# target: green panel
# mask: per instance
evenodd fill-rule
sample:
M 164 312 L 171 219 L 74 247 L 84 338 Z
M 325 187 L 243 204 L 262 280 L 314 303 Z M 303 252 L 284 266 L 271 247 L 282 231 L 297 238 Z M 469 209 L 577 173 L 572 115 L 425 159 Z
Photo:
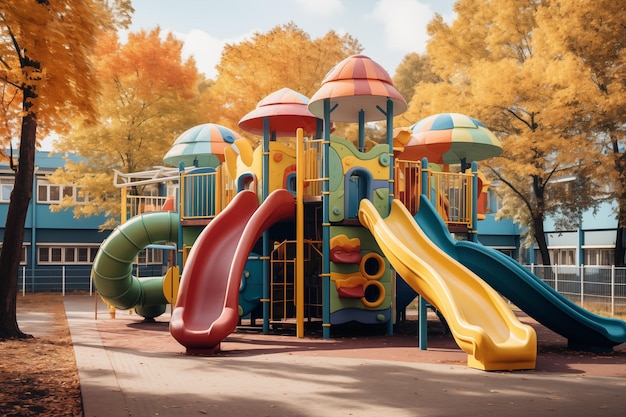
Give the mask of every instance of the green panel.
M 385 272 L 378 280 L 383 286 L 385 290 L 385 295 L 384 300 L 381 305 L 373 309 L 369 309 L 364 306 L 360 299 L 340 298 L 336 290 L 334 281 L 331 281 L 330 304 L 330 312 L 333 313 L 339 310 L 347 308 L 364 309 L 375 311 L 388 309 L 392 304 L 392 294 L 391 267 L 388 261 L 383 257 Z M 361 251 L 362 257 L 371 252 L 375 252 L 382 256 L 382 252 L 375 240 L 369 231 L 363 227 L 357 226 L 330 226 L 330 238 L 343 234 L 350 238 L 360 238 Z M 341 273 L 359 273 L 360 267 L 355 264 L 340 264 L 330 261 L 330 271 Z
M 202 231 L 206 226 L 186 226 L 182 228 L 182 234 L 183 234 L 182 238 L 184 246 L 192 246 L 195 242 L 197 238 Z
M 343 186 L 343 169 L 341 160 L 342 158 L 336 151 L 332 146 L 329 150 L 329 191 L 333 192 L 337 190 L 341 186 Z
M 373 191 L 373 200 L 372 202 L 375 207 L 381 216 L 384 218 L 389 214 L 389 188 L 378 188 Z

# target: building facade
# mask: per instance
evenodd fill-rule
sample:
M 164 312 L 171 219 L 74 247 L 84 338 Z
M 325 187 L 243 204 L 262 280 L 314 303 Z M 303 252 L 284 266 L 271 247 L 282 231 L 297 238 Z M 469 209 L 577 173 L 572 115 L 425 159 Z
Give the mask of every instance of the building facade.
M 97 252 L 103 240 L 110 234 L 110 230 L 102 231 L 98 229 L 106 220 L 104 215 L 75 219 L 72 210 L 53 212 L 50 208 L 66 196 L 73 197 L 78 205 L 88 201 L 88 196 L 84 196 L 77 187 L 51 184 L 47 177 L 65 163 L 63 155 L 39 151 L 35 158 L 35 173 L 31 200 L 26 218 L 24 240 L 21 255 L 18 283 L 20 291 L 29 292 L 58 291 L 88 291 L 92 288 L 90 280 L 91 266 Z M 4 237 L 6 220 L 15 174 L 7 160 L 2 160 L 0 166 L 0 246 Z M 141 275 L 150 274 L 154 271 L 161 273 L 163 261 L 162 251 L 146 249 L 137 260 L 137 273 Z
M 595 213 L 591 212 L 584 213 L 579 228 L 572 230 L 558 230 L 553 219 L 547 219 L 544 224 L 544 228 L 552 265 L 571 266 L 609 266 L 613 264 L 617 224 L 615 202 L 603 202 Z M 525 249 L 521 247 L 521 230 L 512 220 L 508 219 L 496 221 L 494 214 L 486 214 L 486 219 L 478 222 L 478 235 L 481 243 L 499 250 L 526 265 L 541 264 L 540 256 L 536 247 Z M 489 202 L 489 212 L 495 213 L 498 207 L 496 199 L 492 196 Z
M 51 206 L 60 202 L 65 195 L 74 198 L 78 205 L 89 200 L 76 187 L 51 184 L 46 177 L 65 164 L 63 155 L 40 151 L 36 153 L 33 194 L 27 215 L 20 267 L 19 286 L 25 292 L 60 291 L 91 291 L 90 273 L 92 263 L 103 240 L 110 234 L 111 230 L 101 231 L 100 227 L 106 220 L 104 215 L 75 219 L 72 210 L 53 212 Z M 601 266 L 612 264 L 616 233 L 617 221 L 614 214 L 614 204 L 604 203 L 596 213 L 585 213 L 579 230 L 557 231 L 552 221 L 548 220 L 545 226 L 552 264 L 566 266 L 594 265 Z M 487 214 L 485 219 L 478 222 L 478 236 L 482 244 L 499 250 L 526 265 L 540 264 L 536 249 L 522 249 L 520 228 L 510 220 L 495 221 L 495 214 Z M 136 263 L 136 276 L 149 276 L 162 274 L 166 270 L 167 256 L 158 248 L 146 248 L 139 256 Z M 0 161 L 0 239 L 3 239 L 6 218 L 15 174 L 7 160 Z M 497 211 L 497 202 L 493 195 L 488 204 L 491 212 Z

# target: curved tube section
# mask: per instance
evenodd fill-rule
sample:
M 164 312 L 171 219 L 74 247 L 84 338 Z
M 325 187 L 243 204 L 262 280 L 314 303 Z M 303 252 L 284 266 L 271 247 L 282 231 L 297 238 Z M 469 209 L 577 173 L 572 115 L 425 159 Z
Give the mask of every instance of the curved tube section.
M 132 275 L 133 263 L 139 252 L 151 244 L 159 244 L 177 241 L 179 221 L 178 213 L 170 212 L 152 212 L 136 216 L 116 228 L 108 238 L 104 240 L 94 260 L 91 275 L 95 286 L 100 296 L 109 303 L 119 309 L 126 309 L 135 308 L 136 312 L 146 318 L 153 318 L 163 313 L 168 302 L 163 293 L 162 285 L 164 277 L 156 277 L 138 278 Z

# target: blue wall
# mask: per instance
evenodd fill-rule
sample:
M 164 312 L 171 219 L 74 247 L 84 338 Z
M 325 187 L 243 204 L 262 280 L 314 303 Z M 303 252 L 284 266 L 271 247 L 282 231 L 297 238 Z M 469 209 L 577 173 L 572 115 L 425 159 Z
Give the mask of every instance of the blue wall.
M 45 152 L 37 152 L 35 162 L 37 169 L 34 187 L 34 192 L 30 202 L 25 225 L 24 243 L 27 250 L 26 263 L 20 266 L 20 283 L 23 274 L 27 291 L 59 291 L 62 287 L 62 277 L 64 273 L 66 281 L 66 290 L 89 290 L 91 264 L 68 264 L 64 265 L 42 264 L 37 264 L 37 247 L 42 244 L 53 245 L 71 244 L 77 246 L 98 246 L 109 235 L 110 231 L 99 232 L 99 227 L 107 220 L 104 215 L 75 219 L 72 210 L 66 210 L 52 213 L 49 204 L 37 204 L 37 181 L 44 178 L 58 168 L 64 166 L 65 161 L 62 155 Z M 0 239 L 4 238 L 4 230 L 9 203 L 3 200 L 0 204 Z M 2 161 L 0 165 L 0 178 L 11 181 L 14 175 L 6 161 Z M 69 156 L 73 160 L 79 160 L 77 156 Z

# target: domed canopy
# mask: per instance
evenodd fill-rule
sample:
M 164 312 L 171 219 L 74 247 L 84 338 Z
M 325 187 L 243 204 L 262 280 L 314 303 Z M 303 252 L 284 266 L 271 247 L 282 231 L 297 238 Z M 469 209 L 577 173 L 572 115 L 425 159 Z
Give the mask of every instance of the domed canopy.
M 163 162 L 177 166 L 182 162 L 187 166 L 208 167 L 218 167 L 224 160 L 224 149 L 238 139 L 239 135 L 226 127 L 216 124 L 208 123 L 195 126 L 186 131 L 177 138 L 173 145 L 163 158 Z
M 318 118 L 308 110 L 309 98 L 288 88 L 283 88 L 267 96 L 257 104 L 256 108 L 247 114 L 239 121 L 238 125 L 241 129 L 254 134 L 260 135 L 264 135 L 264 119 L 268 117 L 269 125 L 269 131 L 278 137 L 295 137 L 297 128 L 303 128 L 305 132 L 314 133 L 317 127 Z
M 309 110 L 318 117 L 323 118 L 324 114 L 324 99 L 330 99 L 331 121 L 342 122 L 359 122 L 359 111 L 363 111 L 365 122 L 382 120 L 386 119 L 387 100 L 390 99 L 393 103 L 393 114 L 398 115 L 407 110 L 407 102 L 394 87 L 391 78 L 384 68 L 365 55 L 354 55 L 347 58 L 335 66 L 325 77 L 320 88 L 313 96 L 309 104 Z
M 499 139 L 481 122 L 471 117 L 456 113 L 443 113 L 427 117 L 411 126 L 412 136 L 398 157 L 402 159 L 417 160 L 426 157 L 430 162 L 442 164 L 456 164 L 482 160 L 497 156 L 502 153 L 502 145 Z

